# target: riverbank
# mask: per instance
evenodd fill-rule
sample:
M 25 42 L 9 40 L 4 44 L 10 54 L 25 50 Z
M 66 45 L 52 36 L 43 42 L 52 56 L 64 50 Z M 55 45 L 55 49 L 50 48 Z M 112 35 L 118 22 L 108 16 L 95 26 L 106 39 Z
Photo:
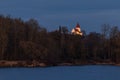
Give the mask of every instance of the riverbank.
M 26 67 L 30 68 L 35 67 L 44 67 L 57 66 L 75 66 L 88 65 L 109 65 L 120 66 L 120 64 L 109 62 L 103 62 L 89 63 L 71 63 L 69 62 L 59 63 L 55 65 L 53 64 L 47 64 L 43 62 L 33 61 L 11 61 L 1 60 L 0 63 L 0 67 L 5 67 L 3 68 L 8 67 Z
M 1 60 L 0 63 L 0 67 L 45 67 L 48 66 L 44 63 L 42 63 L 35 61 L 11 61 Z

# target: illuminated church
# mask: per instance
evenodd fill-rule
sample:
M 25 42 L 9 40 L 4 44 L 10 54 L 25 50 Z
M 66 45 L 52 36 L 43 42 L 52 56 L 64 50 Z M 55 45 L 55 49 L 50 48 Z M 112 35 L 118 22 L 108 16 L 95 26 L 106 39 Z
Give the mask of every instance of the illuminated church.
M 72 29 L 71 33 L 75 35 L 79 35 L 82 36 L 83 34 L 81 31 L 80 25 L 77 23 L 76 27 Z

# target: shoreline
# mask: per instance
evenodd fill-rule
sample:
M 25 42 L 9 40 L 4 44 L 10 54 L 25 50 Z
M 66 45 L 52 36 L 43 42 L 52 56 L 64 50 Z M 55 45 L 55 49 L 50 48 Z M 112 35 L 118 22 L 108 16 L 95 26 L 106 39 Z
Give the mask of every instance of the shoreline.
M 120 64 L 118 63 L 108 62 L 110 63 L 105 62 L 101 62 L 91 63 L 74 63 L 66 62 L 55 64 L 57 65 L 51 64 L 47 64 L 43 62 L 33 61 L 29 62 L 31 61 L 27 62 L 29 61 L 11 61 L 1 60 L 0 63 L 0 68 L 8 68 L 21 67 L 29 68 L 40 67 L 44 67 L 42 68 L 48 67 L 61 66 L 78 66 L 91 65 L 109 65 L 116 66 L 120 66 Z

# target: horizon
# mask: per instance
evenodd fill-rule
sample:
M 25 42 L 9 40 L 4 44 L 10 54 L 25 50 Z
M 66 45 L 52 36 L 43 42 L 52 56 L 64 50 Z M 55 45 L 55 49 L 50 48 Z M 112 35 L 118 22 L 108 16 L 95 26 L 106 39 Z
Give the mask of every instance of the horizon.
M 102 1 L 96 0 L 91 0 L 93 1 L 85 0 L 80 0 L 82 1 L 76 0 L 72 1 L 67 0 L 63 0 L 59 1 L 54 0 L 48 1 L 50 0 L 34 0 L 28 1 L 20 0 L 12 0 L 10 1 L 6 0 L 2 0 L 0 3 L 0 14 L 7 15 L 9 15 L 14 18 L 20 18 L 25 21 L 26 21 L 32 18 L 38 21 L 40 25 L 41 25 L 46 28 L 46 29 L 51 31 L 52 30 L 57 30 L 60 25 L 63 26 L 67 26 L 70 32 L 76 25 L 76 23 L 79 23 L 81 27 L 81 29 L 86 31 L 86 33 L 93 32 L 101 32 L 101 26 L 104 24 L 108 24 L 111 26 L 118 26 L 119 28 L 120 24 L 119 22 L 120 20 L 120 9 L 119 0 L 100 0 Z

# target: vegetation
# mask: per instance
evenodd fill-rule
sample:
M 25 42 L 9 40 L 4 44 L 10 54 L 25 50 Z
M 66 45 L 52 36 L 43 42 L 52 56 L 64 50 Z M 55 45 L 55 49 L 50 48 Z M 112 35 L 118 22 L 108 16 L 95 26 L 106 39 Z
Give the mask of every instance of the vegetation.
M 120 63 L 120 31 L 117 26 L 114 26 L 112 27 L 106 24 L 103 25 L 101 33 L 92 32 L 86 35 L 85 33 L 84 36 L 73 35 L 69 33 L 68 29 L 64 26 L 60 26 L 58 30 L 50 32 L 49 32 L 44 28 L 40 26 L 36 20 L 32 19 L 26 22 L 20 19 L 13 18 L 6 16 L 0 16 L 0 60 L 15 61 L 36 61 L 45 63 L 51 65 L 55 65 L 63 63 L 82 64 L 86 64 L 91 63 L 95 64 L 96 63 Z

